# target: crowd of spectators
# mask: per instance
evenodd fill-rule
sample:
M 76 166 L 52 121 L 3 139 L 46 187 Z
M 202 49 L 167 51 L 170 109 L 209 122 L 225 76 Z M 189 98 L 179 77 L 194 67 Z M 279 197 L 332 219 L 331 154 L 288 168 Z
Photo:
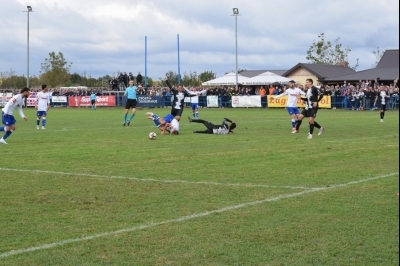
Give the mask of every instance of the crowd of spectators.
M 351 83 L 344 81 L 340 84 L 324 84 L 320 83 L 317 85 L 324 95 L 330 95 L 333 103 L 341 103 L 343 108 L 347 109 L 358 110 L 378 108 L 375 101 L 376 97 L 379 93 L 378 87 L 382 84 L 390 97 L 388 104 L 388 109 L 393 109 L 398 104 L 399 96 L 399 82 L 397 78 L 394 82 L 388 85 L 383 85 L 378 78 L 374 81 L 365 80 L 355 83 Z M 235 87 L 231 86 L 203 87 L 202 86 L 190 87 L 189 89 L 195 91 L 201 91 L 206 89 L 206 93 L 203 96 L 213 95 L 223 97 L 253 95 L 259 95 L 263 97 L 267 95 L 277 95 L 283 93 L 287 87 L 278 83 L 265 86 L 240 86 L 236 89 Z M 49 92 L 56 96 L 88 96 L 94 93 L 98 95 L 115 95 L 117 92 L 108 88 L 88 88 L 62 88 L 50 89 Z M 137 95 L 159 96 L 166 97 L 171 95 L 169 88 L 160 86 L 146 88 L 141 85 L 142 77 L 139 72 L 136 78 L 137 86 Z M 126 72 L 119 74 L 124 83 L 126 76 L 130 80 L 136 80 L 130 72 L 128 76 Z M 305 91 L 304 86 L 300 85 L 298 87 Z M 13 92 L 11 89 L 6 92 Z
M 129 81 L 133 80 L 133 81 L 136 81 L 137 86 L 141 86 L 143 81 L 143 77 L 139 71 L 137 77 L 136 75 L 136 80 L 135 80 L 135 76 L 130 71 L 128 75 L 126 72 L 120 72 L 118 76 L 111 79 L 107 81 L 110 90 L 114 91 L 118 91 L 123 90 L 128 86 Z

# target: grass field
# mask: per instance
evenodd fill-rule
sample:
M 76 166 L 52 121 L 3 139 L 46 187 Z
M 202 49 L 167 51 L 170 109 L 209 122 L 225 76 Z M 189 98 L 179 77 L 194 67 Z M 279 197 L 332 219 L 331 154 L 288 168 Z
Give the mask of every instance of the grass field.
M 224 116 L 234 120 L 238 123 L 235 134 L 225 135 L 195 134 L 191 131 L 204 129 L 203 125 L 188 122 L 189 109 L 185 109 L 181 123 L 180 136 L 159 135 L 154 142 L 147 138 L 149 132 L 156 131 L 152 121 L 144 119 L 148 109 L 140 110 L 129 127 L 122 127 L 122 108 L 91 110 L 87 108 L 75 109 L 52 108 L 49 113 L 46 130 L 36 130 L 34 109 L 24 109 L 28 122 L 23 121 L 16 113 L 17 129 L 0 149 L 0 265 L 385 265 L 399 265 L 399 115 L 398 111 L 387 111 L 384 123 L 379 123 L 379 111 L 364 111 L 320 110 L 316 120 L 326 128 L 323 134 L 307 141 L 308 124 L 304 122 L 298 134 L 291 134 L 290 118 L 284 109 L 200 109 L 200 117 L 219 124 Z M 163 117 L 171 109 L 150 109 Z

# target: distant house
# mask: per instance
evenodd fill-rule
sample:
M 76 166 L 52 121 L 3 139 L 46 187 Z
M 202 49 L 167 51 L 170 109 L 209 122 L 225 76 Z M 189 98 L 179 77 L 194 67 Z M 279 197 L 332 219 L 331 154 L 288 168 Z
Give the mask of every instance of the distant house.
M 322 81 L 326 80 L 326 78 L 330 77 L 341 76 L 355 73 L 356 71 L 351 68 L 349 68 L 347 63 L 345 64 L 332 65 L 324 64 L 299 63 L 292 68 L 284 73 L 283 72 L 283 76 L 295 80 L 297 84 L 305 85 L 306 79 L 313 79 L 315 85 L 317 85 L 318 81 Z
M 343 81 L 353 82 L 357 82 L 360 80 L 370 80 L 372 81 L 378 78 L 381 82 L 386 84 L 393 83 L 393 81 L 399 77 L 399 49 L 395 49 L 391 50 L 386 50 L 383 55 L 376 67 L 369 69 L 353 73 L 346 74 L 339 76 L 331 76 L 325 79 L 325 82 L 330 83 L 343 83 Z

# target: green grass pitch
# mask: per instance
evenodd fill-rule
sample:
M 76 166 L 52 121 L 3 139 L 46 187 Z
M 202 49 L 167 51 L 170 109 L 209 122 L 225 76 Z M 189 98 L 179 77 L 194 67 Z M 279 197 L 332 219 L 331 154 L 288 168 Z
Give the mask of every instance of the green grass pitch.
M 16 113 L 17 129 L 7 140 L 8 145 L 0 145 L 0 265 L 383 265 L 398 265 L 399 253 L 399 111 L 387 111 L 383 123 L 379 122 L 379 111 L 319 110 L 316 120 L 327 129 L 319 137 L 316 130 L 313 139 L 307 141 L 308 123 L 304 121 L 299 133 L 292 135 L 290 117 L 284 109 L 200 109 L 200 118 L 219 124 L 225 116 L 237 122 L 236 134 L 222 135 L 194 134 L 192 130 L 204 130 L 204 125 L 188 122 L 191 109 L 185 109 L 181 120 L 179 136 L 161 135 L 152 122 L 144 117 L 147 110 L 163 116 L 170 112 L 169 108 L 140 109 L 129 127 L 122 127 L 123 108 L 98 108 L 95 112 L 89 108 L 52 108 L 48 114 L 46 130 L 36 130 L 35 109 L 23 109 L 29 120 L 25 122 Z M 148 134 L 153 131 L 157 132 L 157 140 L 148 140 Z

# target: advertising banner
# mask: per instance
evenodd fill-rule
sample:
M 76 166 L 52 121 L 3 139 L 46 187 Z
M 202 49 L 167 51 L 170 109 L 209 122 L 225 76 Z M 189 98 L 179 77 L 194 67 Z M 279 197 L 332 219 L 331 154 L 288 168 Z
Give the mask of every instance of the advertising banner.
M 283 96 L 283 97 L 276 99 L 272 99 L 274 98 L 270 95 L 268 95 L 267 98 L 268 103 L 267 107 L 272 107 L 272 108 L 276 107 L 285 108 L 286 106 L 287 100 L 287 96 Z M 319 108 L 331 108 L 331 96 L 323 96 L 322 100 L 318 103 Z M 297 107 L 301 107 L 303 108 L 306 106 L 305 105 L 301 99 L 298 99 L 297 103 Z
M 164 107 L 165 105 L 165 97 L 159 96 L 154 96 L 152 97 L 144 95 L 138 95 L 137 98 L 137 106 L 140 107 Z
M 214 95 L 212 96 L 207 96 L 207 107 L 219 107 L 218 98 L 219 97 Z
M 65 96 L 52 96 L 51 99 L 52 102 L 55 103 L 67 103 L 67 97 Z
M 232 96 L 232 107 L 262 107 L 261 104 L 261 96 L 259 95 L 253 95 L 251 96 Z
M 90 96 L 71 96 L 69 97 L 68 98 L 68 106 L 71 107 L 86 107 L 91 106 Z M 111 107 L 116 106 L 115 101 L 115 96 L 97 96 L 96 105 L 97 106 L 104 106 Z
M 36 100 L 37 92 L 30 92 L 28 97 L 27 98 L 26 102 L 26 106 L 35 106 L 36 102 Z

